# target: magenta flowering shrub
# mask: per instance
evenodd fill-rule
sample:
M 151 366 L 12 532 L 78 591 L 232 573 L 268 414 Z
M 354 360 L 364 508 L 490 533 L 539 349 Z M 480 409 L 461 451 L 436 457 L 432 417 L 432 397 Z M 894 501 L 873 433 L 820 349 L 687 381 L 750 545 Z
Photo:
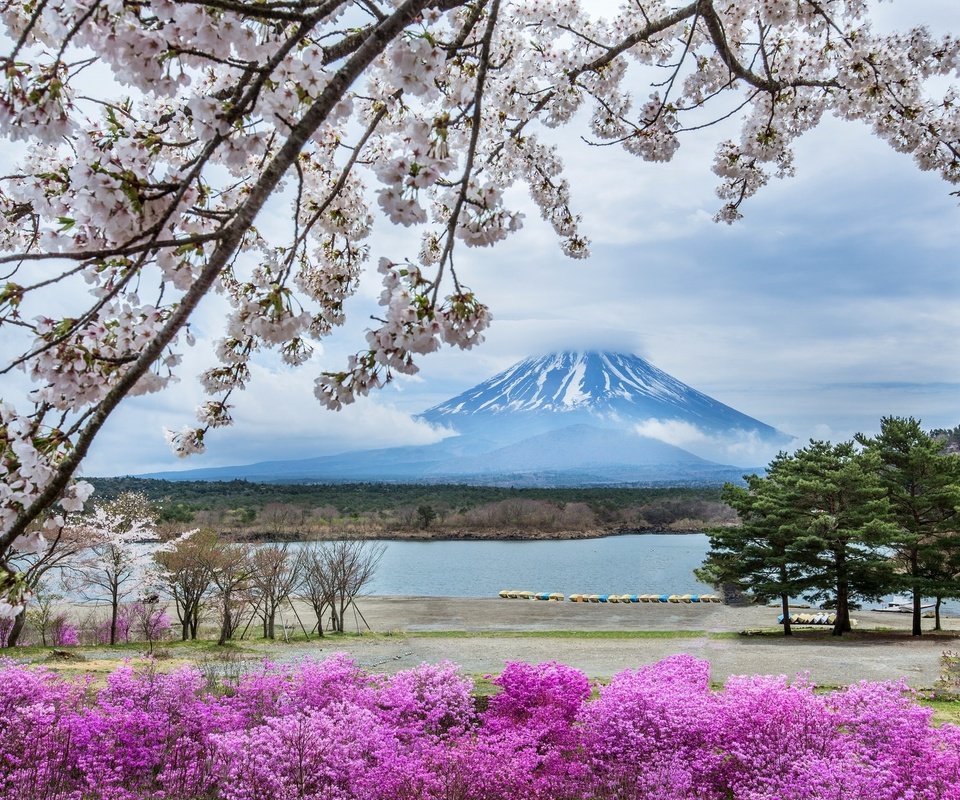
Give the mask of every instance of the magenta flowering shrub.
M 459 667 L 451 662 L 445 661 L 437 665 L 424 665 L 381 679 L 376 692 L 375 701 L 378 718 L 405 740 L 428 737 L 457 737 L 470 729 L 474 723 L 473 682 L 459 674 Z
M 859 684 L 838 692 L 818 694 L 808 682 L 766 677 L 732 677 L 721 691 L 710 688 L 708 663 L 683 655 L 619 675 L 592 700 L 585 675 L 560 664 L 508 664 L 496 683 L 501 691 L 478 713 L 469 682 L 453 664 L 425 665 L 391 676 L 368 675 L 343 655 L 324 661 L 262 668 L 212 694 L 199 670 L 183 669 L 169 674 L 121 667 L 98 689 L 89 679 L 71 680 L 8 660 L 0 661 L 0 800 L 505 800 L 827 800 L 957 800 L 960 796 L 960 727 L 931 727 L 929 711 L 915 704 L 903 683 Z
M 79 631 L 73 624 L 69 622 L 66 614 L 59 614 L 54 617 L 50 624 L 50 639 L 54 647 L 75 646 L 80 645 Z
M 527 797 L 552 797 L 576 790 L 586 776 L 584 766 L 578 756 L 582 735 L 575 723 L 591 691 L 590 683 L 580 671 L 555 662 L 533 665 L 512 661 L 493 682 L 502 690 L 490 699 L 487 711 L 483 714 L 481 730 L 482 745 L 474 757 L 483 757 L 485 747 L 510 766 L 504 770 L 504 776 L 517 775 L 507 793 Z
M 138 601 L 122 608 L 122 613 L 127 625 L 128 635 L 132 634 L 139 640 L 155 641 L 165 639 L 171 630 L 171 621 L 166 609 L 153 603 L 146 603 Z
M 709 663 L 687 656 L 673 656 L 653 665 L 620 673 L 601 692 L 598 700 L 582 707 L 584 756 L 592 768 L 595 780 L 609 796 L 638 799 L 704 797 L 712 765 L 721 758 L 722 724 L 718 718 L 719 701 L 709 686 Z
M 108 618 L 98 621 L 92 632 L 93 644 L 110 644 L 111 620 L 108 616 Z M 130 621 L 128 617 L 121 608 L 116 624 L 116 643 L 128 643 L 130 640 Z
M 118 610 L 116 629 L 116 642 L 128 643 L 133 640 L 140 641 L 157 641 L 167 638 L 171 629 L 171 621 L 166 609 L 138 601 L 131 604 L 121 605 Z M 111 624 L 110 617 L 97 622 L 92 631 L 93 644 L 109 644 Z

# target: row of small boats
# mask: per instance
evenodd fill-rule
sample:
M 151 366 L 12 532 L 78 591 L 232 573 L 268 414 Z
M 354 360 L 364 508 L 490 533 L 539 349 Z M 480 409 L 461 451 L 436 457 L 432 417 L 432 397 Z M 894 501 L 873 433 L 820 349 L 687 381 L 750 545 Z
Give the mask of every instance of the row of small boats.
M 836 620 L 836 614 L 825 612 L 816 612 L 812 613 L 790 613 L 789 620 L 791 624 L 820 625 L 833 625 Z M 779 614 L 777 620 L 779 624 L 783 624 L 783 614 Z M 851 624 L 855 624 L 855 620 L 851 620 Z
M 595 603 L 722 603 L 720 596 L 708 594 L 606 594 L 572 594 L 568 597 L 570 602 Z M 503 590 L 499 592 L 499 597 L 505 599 L 522 599 L 561 602 L 565 600 L 565 595 L 558 593 L 536 592 L 521 590 Z

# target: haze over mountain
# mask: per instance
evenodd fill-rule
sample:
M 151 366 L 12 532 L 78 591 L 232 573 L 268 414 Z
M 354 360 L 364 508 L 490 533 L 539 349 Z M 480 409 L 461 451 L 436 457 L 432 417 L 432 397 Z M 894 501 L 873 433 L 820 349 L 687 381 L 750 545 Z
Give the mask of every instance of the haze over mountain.
M 146 476 L 188 480 L 327 481 L 385 480 L 390 481 L 446 481 L 522 485 L 718 483 L 738 479 L 744 470 L 731 461 L 749 467 L 765 463 L 766 458 L 753 460 L 758 444 L 772 452 L 789 442 L 791 437 L 690 387 L 635 355 L 604 352 L 561 352 L 521 362 L 420 415 L 422 419 L 450 430 L 453 435 L 433 445 L 368 450 L 316 458 L 151 474 Z M 746 461 L 737 454 L 750 453 Z

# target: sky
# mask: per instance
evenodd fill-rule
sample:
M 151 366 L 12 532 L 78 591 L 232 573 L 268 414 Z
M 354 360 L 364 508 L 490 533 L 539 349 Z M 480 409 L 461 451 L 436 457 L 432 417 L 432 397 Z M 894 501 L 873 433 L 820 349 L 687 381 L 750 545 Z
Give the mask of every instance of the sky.
M 637 353 L 692 387 L 796 437 L 798 447 L 811 437 L 836 441 L 877 429 L 881 415 L 913 415 L 928 427 L 952 427 L 960 423 L 960 206 L 947 185 L 873 137 L 865 127 L 829 119 L 796 144 L 796 178 L 773 182 L 743 207 L 745 218 L 731 227 L 711 221 L 719 205 L 710 168 L 717 131 L 685 139 L 673 163 L 648 164 L 615 148 L 591 148 L 579 142 L 576 128 L 554 135 L 564 154 L 575 206 L 593 243 L 591 259 L 576 262 L 563 256 L 552 233 L 523 194 L 516 195 L 526 215 L 524 231 L 494 249 L 459 250 L 461 276 L 491 308 L 495 319 L 485 344 L 467 353 L 448 349 L 423 358 L 419 375 L 398 379 L 381 392 L 339 412 L 325 411 L 312 395 L 313 380 L 320 371 L 341 368 L 348 354 L 361 348 L 379 287 L 369 279 L 348 307 L 350 322 L 324 344 L 306 366 L 290 371 L 268 355 L 256 362 L 251 387 L 237 399 L 234 427 L 208 435 L 208 453 L 182 461 L 168 452 L 162 430 L 189 424 L 203 396 L 192 377 L 206 367 L 224 308 L 217 299 L 205 303 L 195 324 L 199 345 L 185 355 L 181 384 L 159 395 L 128 400 L 104 429 L 82 469 L 85 475 L 112 475 L 315 456 L 359 449 L 436 441 L 442 434 L 412 416 L 526 357 L 558 349 L 612 349 Z M 879 24 L 888 27 L 925 21 L 940 30 L 960 27 L 955 0 L 916 0 L 880 6 Z M 380 223 L 371 242 L 374 256 L 416 256 L 417 237 Z M 287 207 L 276 203 L 257 224 L 280 224 Z

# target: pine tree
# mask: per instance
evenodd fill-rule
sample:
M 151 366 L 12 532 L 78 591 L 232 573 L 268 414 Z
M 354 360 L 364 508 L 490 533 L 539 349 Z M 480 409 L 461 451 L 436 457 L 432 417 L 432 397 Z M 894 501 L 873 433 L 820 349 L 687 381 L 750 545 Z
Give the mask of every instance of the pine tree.
M 960 596 L 960 575 L 950 565 L 960 561 L 960 535 L 957 530 L 960 504 L 960 455 L 945 452 L 943 441 L 924 432 L 917 419 L 890 416 L 882 418 L 880 433 L 873 438 L 858 434 L 856 439 L 878 462 L 878 477 L 894 514 L 899 530 L 893 543 L 900 577 L 899 588 L 911 593 L 913 601 L 913 636 L 921 635 L 921 603 L 924 596 L 940 598 Z
M 710 549 L 701 574 L 716 583 L 731 583 L 750 592 L 758 600 L 780 599 L 785 636 L 792 635 L 789 616 L 789 597 L 798 594 L 803 584 L 795 549 L 796 537 L 788 525 L 791 510 L 785 501 L 783 490 L 777 480 L 779 465 L 789 457 L 782 453 L 770 465 L 767 477 L 745 476 L 747 487 L 725 484 L 721 498 L 739 514 L 741 524 L 737 527 L 716 528 L 709 531 Z
M 835 445 L 821 441 L 811 441 L 810 445 L 778 464 L 777 479 L 783 491 L 783 501 L 789 511 L 788 534 L 794 538 L 796 552 L 803 556 L 804 596 L 812 600 L 829 600 L 835 604 L 836 613 L 833 634 L 840 635 L 851 630 L 850 605 L 853 598 L 878 599 L 889 591 L 894 582 L 892 566 L 885 552 L 894 540 L 898 530 L 877 473 L 876 456 L 857 452 L 853 441 Z

